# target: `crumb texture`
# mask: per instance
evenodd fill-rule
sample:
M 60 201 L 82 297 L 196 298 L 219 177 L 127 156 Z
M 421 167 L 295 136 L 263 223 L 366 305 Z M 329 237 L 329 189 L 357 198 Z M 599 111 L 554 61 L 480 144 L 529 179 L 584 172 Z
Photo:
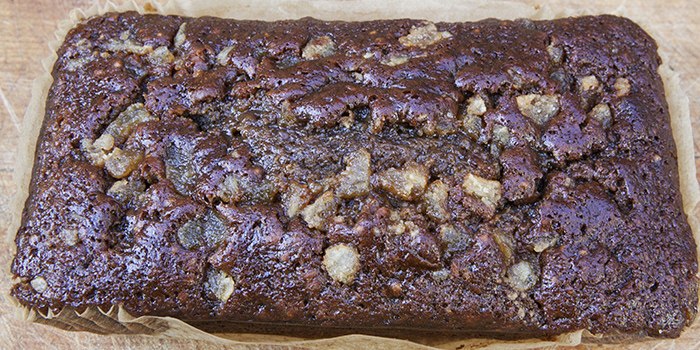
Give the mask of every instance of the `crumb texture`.
M 611 15 L 547 21 L 483 21 L 472 23 L 433 23 L 415 20 L 390 20 L 352 23 L 305 20 L 269 22 L 112 13 L 86 20 L 70 31 L 58 53 L 30 190 L 16 242 L 18 250 L 11 269 L 18 280 L 11 293 L 23 304 L 45 311 L 119 304 L 134 315 L 171 316 L 198 322 L 216 322 L 229 332 L 238 330 L 236 322 L 303 324 L 350 332 L 396 329 L 512 337 L 549 336 L 585 328 L 595 333 L 616 332 L 675 338 L 695 318 L 697 302 L 696 247 L 681 204 L 676 158 L 654 41 L 634 23 Z

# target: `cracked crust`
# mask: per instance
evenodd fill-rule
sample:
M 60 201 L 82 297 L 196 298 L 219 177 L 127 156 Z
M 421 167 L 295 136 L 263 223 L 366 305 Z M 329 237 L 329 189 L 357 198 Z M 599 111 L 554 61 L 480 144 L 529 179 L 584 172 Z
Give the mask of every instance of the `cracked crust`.
M 123 13 L 92 18 L 72 29 L 58 53 L 30 191 L 17 241 L 18 250 L 11 271 L 19 278 L 11 293 L 23 304 L 43 311 L 120 304 L 133 315 L 175 316 L 218 331 L 246 331 L 242 322 L 305 324 L 321 335 L 356 331 L 400 335 L 415 331 L 494 336 L 504 338 L 545 337 L 585 328 L 597 333 L 626 332 L 673 338 L 695 318 L 697 299 L 695 243 L 681 208 L 674 149 L 653 40 L 627 19 L 605 16 L 534 22 L 526 20 L 427 24 L 423 21 L 325 22 L 308 19 L 272 23 Z

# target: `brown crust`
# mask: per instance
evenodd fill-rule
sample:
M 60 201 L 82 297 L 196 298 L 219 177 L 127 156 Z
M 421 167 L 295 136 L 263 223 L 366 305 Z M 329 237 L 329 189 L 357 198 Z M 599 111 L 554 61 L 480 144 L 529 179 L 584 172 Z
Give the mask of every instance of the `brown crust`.
M 586 17 L 545 22 L 488 20 L 474 23 L 428 23 L 410 20 L 351 23 L 304 20 L 269 23 L 124 14 L 95 17 L 72 29 L 58 53 L 28 199 L 16 241 L 19 248 L 11 270 L 20 280 L 11 293 L 22 303 L 42 310 L 119 304 L 132 314 L 173 316 L 229 331 L 241 330 L 241 322 L 307 324 L 322 335 L 344 326 L 347 332 L 377 328 L 435 330 L 453 334 L 510 337 L 549 336 L 583 328 L 599 333 L 617 331 L 673 338 L 695 318 L 697 299 L 695 243 L 682 210 L 673 142 L 654 41 L 629 20 L 611 16 Z M 329 249 L 341 246 L 336 260 L 327 258 Z M 606 105 L 611 114 L 608 121 L 597 106 Z M 370 168 L 363 167 L 364 153 L 370 156 Z M 357 264 L 342 265 L 356 254 Z

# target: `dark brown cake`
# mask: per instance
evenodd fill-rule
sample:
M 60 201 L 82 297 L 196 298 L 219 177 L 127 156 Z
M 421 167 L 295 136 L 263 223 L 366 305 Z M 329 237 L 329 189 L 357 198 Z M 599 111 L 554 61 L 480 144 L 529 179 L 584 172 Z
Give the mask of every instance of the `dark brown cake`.
M 23 214 L 12 271 L 18 280 L 11 293 L 22 304 L 42 311 L 120 305 L 133 315 L 173 316 L 209 330 L 248 331 L 326 335 L 355 332 L 402 335 L 430 332 L 462 336 L 545 337 L 585 328 L 593 332 L 675 337 L 695 318 L 698 299 L 696 245 L 682 208 L 674 144 L 654 40 L 629 20 L 612 16 L 586 17 L 533 22 L 489 20 L 472 23 L 433 23 L 417 20 L 390 20 L 354 23 L 303 20 L 268 22 L 113 13 L 87 20 L 70 31 L 57 55 L 28 198 Z

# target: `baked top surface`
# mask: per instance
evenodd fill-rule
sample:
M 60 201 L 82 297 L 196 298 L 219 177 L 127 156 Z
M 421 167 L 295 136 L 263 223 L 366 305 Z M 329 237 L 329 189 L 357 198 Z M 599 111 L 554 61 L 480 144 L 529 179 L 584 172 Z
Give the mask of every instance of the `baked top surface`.
M 172 315 L 186 319 L 303 323 L 321 326 L 423 328 L 549 335 L 585 327 L 598 332 L 616 330 L 674 337 L 694 317 L 697 298 L 695 244 L 681 209 L 673 144 L 653 40 L 630 21 L 610 16 L 539 22 L 520 21 L 430 25 L 420 21 L 383 21 L 363 23 L 325 23 L 308 19 L 297 22 L 265 23 L 123 14 L 95 18 L 71 31 L 59 52 L 42 135 L 13 270 L 21 279 L 12 292 L 22 303 L 42 309 L 120 304 L 134 314 Z

